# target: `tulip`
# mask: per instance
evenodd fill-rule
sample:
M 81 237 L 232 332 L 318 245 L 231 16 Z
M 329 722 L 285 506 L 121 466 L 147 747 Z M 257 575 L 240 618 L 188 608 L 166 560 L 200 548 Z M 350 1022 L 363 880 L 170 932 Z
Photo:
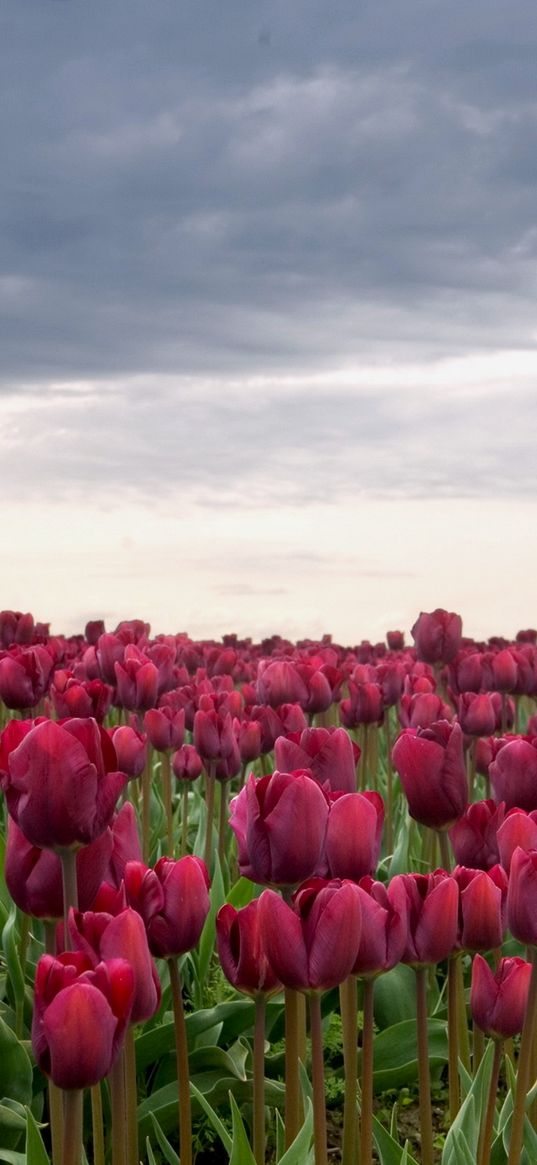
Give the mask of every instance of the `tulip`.
M 350 974 L 358 953 L 361 927 L 361 904 L 358 889 L 353 883 L 336 880 L 327 882 L 314 878 L 302 885 L 293 897 L 293 906 L 287 905 L 274 890 L 265 890 L 259 900 L 259 927 L 270 965 L 282 983 L 287 987 L 302 991 L 322 991 L 338 985 Z
M 59 680 L 60 673 L 56 672 L 49 692 L 55 712 L 59 718 L 76 717 L 82 718 L 93 717 L 101 724 L 109 710 L 112 702 L 113 689 L 107 684 L 98 679 L 82 681 L 76 679 L 68 673 L 64 673 L 64 681 Z
M 351 973 L 362 978 L 376 976 L 393 968 L 400 960 L 406 947 L 408 922 L 408 898 L 403 884 L 394 879 L 387 885 L 374 880 L 369 876 L 364 876 L 359 882 L 362 924 L 359 949 Z
M 144 729 L 153 748 L 161 753 L 171 750 L 177 750 L 183 745 L 185 728 L 185 711 L 181 709 L 175 712 L 168 706 L 149 709 L 144 716 Z
M 497 833 L 497 842 L 501 863 L 508 874 L 510 871 L 511 859 L 516 848 L 519 847 L 526 852 L 537 848 L 537 812 L 527 813 L 523 810 L 514 809 L 507 813 Z
M 377 865 L 380 851 L 384 818 L 384 805 L 381 796 L 375 792 L 358 793 L 330 794 L 330 808 L 324 850 L 329 874 L 331 878 L 351 879 L 357 881 L 364 876 L 372 874 Z
M 261 754 L 261 745 L 262 741 L 261 726 L 258 721 L 246 719 L 242 720 L 235 718 L 233 722 L 233 726 L 239 748 L 240 758 L 243 765 L 248 764 L 258 759 Z
M 386 636 L 387 644 L 390 651 L 404 651 L 404 633 L 400 631 L 387 631 Z
M 287 703 L 298 703 L 304 708 L 308 701 L 308 689 L 306 683 L 299 673 L 295 664 L 289 660 L 266 660 L 259 660 L 257 679 L 257 695 L 260 703 L 265 703 L 275 708 Z
M 84 634 L 85 638 L 89 646 L 96 646 L 97 643 L 101 635 L 105 634 L 105 625 L 103 619 L 91 620 L 86 623 Z
M 134 991 L 130 1023 L 135 1024 L 143 1022 L 152 1017 L 158 1009 L 161 997 L 161 989 L 158 974 L 150 953 L 143 920 L 138 912 L 127 906 L 114 917 L 106 912 L 80 912 L 70 911 L 68 928 L 71 941 L 75 949 L 81 951 L 96 964 L 101 959 L 105 960 L 117 958 L 127 959 L 133 971 Z
M 505 925 L 505 906 L 508 883 L 507 875 L 499 864 L 486 871 L 470 869 L 460 866 L 455 868 L 453 876 L 459 888 L 459 902 L 460 944 L 463 949 L 473 951 L 485 951 L 501 946 L 504 937 Z
M 406 946 L 402 956 L 402 961 L 414 966 L 422 966 L 436 963 L 448 957 L 456 945 L 458 925 L 459 891 L 456 881 L 444 871 L 438 871 L 432 874 L 412 874 L 396 875 L 391 884 L 402 885 L 406 893 L 408 913 L 408 929 Z
M 437 720 L 444 719 L 450 721 L 453 715 L 451 708 L 434 692 L 416 692 L 412 695 L 404 694 L 401 698 L 399 712 L 399 719 L 402 727 L 419 728 L 430 728 Z
M 470 1007 L 474 1021 L 483 1032 L 496 1040 L 509 1039 L 521 1032 L 526 1008 L 531 970 L 531 964 L 518 957 L 501 959 L 494 973 L 482 955 L 476 953 L 472 965 L 472 976 L 470 996 Z
M 144 711 L 153 707 L 157 703 L 159 677 L 158 670 L 154 663 L 138 648 L 134 644 L 130 644 L 126 647 L 122 662 L 116 661 L 114 667 L 117 696 L 117 703 L 126 709 Z
M 457 863 L 471 868 L 488 870 L 501 860 L 497 835 L 505 814 L 505 804 L 496 805 L 493 800 L 489 799 L 470 804 L 462 815 L 449 830 L 449 839 Z
M 228 902 L 219 911 L 216 920 L 217 949 L 222 968 L 227 979 L 237 990 L 253 996 L 262 993 L 267 995 L 280 990 L 282 986 L 268 960 L 263 943 L 260 925 L 259 899 L 255 899 L 238 911 Z
M 492 695 L 488 693 L 478 694 L 470 692 L 463 692 L 459 697 L 457 708 L 459 722 L 464 733 L 471 736 L 488 736 L 496 730 L 498 718 Z
M 6 610 L 0 612 L 0 649 L 6 649 L 10 647 L 14 644 L 24 645 L 28 645 L 32 642 L 34 630 L 34 621 L 33 616 L 29 613 L 24 614 L 20 612 Z
M 35 707 L 46 692 L 53 665 L 53 659 L 47 648 L 37 645 L 30 648 L 14 648 L 0 659 L 0 698 L 9 709 L 20 710 Z
M 529 811 L 537 809 L 537 748 L 526 740 L 515 738 L 504 746 L 490 765 L 489 772 L 494 797 L 497 802 L 504 801 L 507 809 L 517 808 Z
M 460 648 L 462 639 L 462 621 L 460 616 L 439 608 L 430 613 L 421 612 L 411 630 L 415 643 L 417 658 L 431 664 L 447 663 L 452 660 Z
M 156 864 L 154 874 L 160 885 L 163 893 L 163 904 L 147 921 L 147 932 L 150 949 L 155 957 L 166 958 L 178 956 L 194 948 L 198 943 L 210 908 L 208 872 L 202 859 L 188 855 L 176 861 L 163 856 Z M 131 867 L 128 863 L 125 872 L 125 881 L 128 901 L 129 897 L 129 872 Z
M 172 769 L 177 779 L 186 781 L 195 780 L 200 776 L 203 768 L 203 764 L 198 752 L 193 745 L 184 745 L 172 756 Z
M 526 852 L 518 846 L 511 859 L 507 900 L 507 917 L 509 930 L 518 941 L 531 946 L 537 946 L 537 850 Z
M 347 793 L 356 792 L 356 768 L 360 755 L 360 750 L 343 728 L 309 728 L 300 733 L 295 733 L 279 737 L 275 743 L 275 765 L 278 770 L 288 772 L 307 768 L 320 784 L 332 790 L 340 790 Z
M 239 867 L 241 874 L 260 884 L 294 885 L 316 872 L 323 851 L 329 811 L 327 797 L 307 770 L 290 773 L 274 773 L 259 779 L 251 773 L 242 790 L 230 803 L 230 824 L 237 837 Z
M 135 779 L 142 775 L 146 763 L 147 753 L 147 736 L 130 725 L 120 725 L 108 730 L 111 739 L 117 754 L 118 764 L 122 771 L 128 775 L 129 779 Z
M 356 683 L 349 679 L 349 689 L 350 697 L 341 701 L 340 706 L 340 718 L 344 726 L 348 728 L 356 727 L 360 725 L 381 724 L 384 718 L 384 703 L 382 689 L 378 683 Z
M 55 958 L 45 954 L 39 961 L 36 972 L 34 1012 L 32 1030 L 32 1046 L 38 1066 L 59 1087 L 70 1090 L 93 1086 L 108 1074 L 119 1053 L 131 1012 L 133 993 L 133 972 L 127 961 L 121 958 L 93 963 L 87 957 L 77 952 L 69 952 Z
M 72 719 L 60 724 L 49 721 L 37 724 L 8 756 L 8 773 L 0 777 L 9 813 L 32 844 L 42 848 L 65 849 L 87 844 L 97 838 L 110 824 L 118 797 L 127 782 L 127 776 L 118 770 L 115 748 L 106 732 L 92 719 Z
M 492 687 L 499 692 L 511 692 L 515 690 L 518 676 L 518 672 L 516 659 L 511 650 L 507 648 L 492 655 Z
M 254 705 L 251 709 L 250 714 L 251 720 L 260 722 L 261 730 L 261 749 L 263 755 L 273 750 L 276 739 L 280 736 L 296 732 L 302 732 L 307 726 L 305 714 L 298 703 L 280 705 L 277 709 L 264 705 Z
M 39 848 L 30 843 L 12 818 L 8 817 L 5 863 L 5 879 L 10 894 L 17 906 L 24 912 L 37 918 L 52 919 L 61 918 L 64 908 L 61 860 L 52 850 Z M 113 845 L 112 829 L 107 828 L 95 841 L 79 850 L 76 855 L 76 862 L 79 904 L 84 911 L 92 906 L 112 855 Z
M 451 725 L 446 721 L 439 721 L 428 729 L 404 730 L 397 739 L 392 752 L 393 764 L 399 775 L 408 803 L 410 815 L 421 823 L 438 830 L 446 830 L 465 812 L 468 800 L 466 771 L 463 753 L 462 731 L 458 724 Z

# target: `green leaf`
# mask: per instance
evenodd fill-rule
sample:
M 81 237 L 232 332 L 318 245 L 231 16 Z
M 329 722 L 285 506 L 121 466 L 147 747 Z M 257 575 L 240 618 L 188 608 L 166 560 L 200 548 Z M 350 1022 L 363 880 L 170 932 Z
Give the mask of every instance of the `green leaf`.
M 378 1119 L 377 1117 L 373 1116 L 373 1135 L 380 1160 L 381 1165 L 419 1165 L 408 1151 L 408 1146 L 406 1142 L 403 1147 L 391 1136 Z
M 146 1150 L 148 1162 L 148 1165 L 157 1165 L 157 1164 L 152 1148 L 152 1147 L 148 1136 L 146 1139 Z
M 27 1110 L 26 1160 L 27 1165 L 50 1165 L 49 1158 L 47 1153 L 38 1126 L 29 1108 Z
M 451 1165 L 475 1165 L 476 1155 L 470 1148 L 463 1131 L 460 1126 L 453 1136 L 450 1143 L 449 1157 L 445 1157 L 445 1150 L 443 1154 L 442 1161 L 443 1165 L 447 1162 Z M 470 1098 L 470 1105 L 473 1106 L 473 1098 Z
M 415 1020 L 416 1012 L 416 977 L 414 971 L 409 967 L 403 964 L 399 964 L 390 971 L 379 977 L 375 983 L 374 1004 L 375 1020 L 379 1029 L 383 1030 L 397 1023 L 407 1020 Z
M 489 1042 L 469 1091 L 447 1135 L 442 1157 L 442 1165 L 458 1165 L 459 1153 L 465 1154 L 465 1145 L 476 1160 L 481 1120 L 488 1100 L 494 1055 L 494 1045 Z
M 217 1133 L 226 1151 L 230 1154 L 232 1145 L 232 1139 L 227 1129 L 213 1108 L 196 1086 L 191 1082 L 190 1086 L 192 1095 L 198 1102 L 200 1106 L 206 1114 L 210 1122 Z
M 397 1089 L 418 1079 L 416 1025 L 414 1020 L 405 1020 L 388 1028 L 377 1035 L 374 1046 L 374 1069 L 373 1080 L 375 1092 L 379 1092 Z M 428 1035 L 430 1069 L 441 1068 L 447 1061 L 447 1035 L 445 1022 L 438 1020 L 430 1020 Z
M 305 1107 L 305 1119 L 296 1137 L 287 1150 L 279 1160 L 278 1165 L 305 1165 L 313 1159 L 313 1147 L 312 1143 L 313 1133 L 313 1108 L 310 1100 L 306 1098 Z
M 189 1048 L 194 1049 L 200 1037 L 220 1026 L 223 1044 L 230 1043 L 242 1033 L 251 1029 L 254 1021 L 254 1005 L 251 1000 L 237 999 L 218 1004 L 214 1007 L 195 1011 L 186 1016 L 186 1025 Z M 173 1021 L 166 1022 L 147 1031 L 142 1030 L 135 1040 L 137 1068 L 141 1073 L 165 1054 L 175 1049 L 175 1030 Z
M 150 1114 L 156 1137 L 166 1161 L 171 1165 L 180 1165 L 180 1159 L 179 1157 L 167 1139 L 159 1124 L 154 1114 Z
M 17 1038 L 13 1030 L 0 1018 L 0 1096 L 9 1097 L 24 1104 L 31 1104 L 32 1094 L 32 1066 L 28 1055 L 23 1045 Z
M 225 890 L 218 855 L 216 854 L 210 894 L 210 909 L 202 931 L 197 953 L 196 967 L 198 982 L 198 986 L 203 986 L 207 981 L 210 964 L 214 949 L 216 932 L 215 923 L 216 916 L 220 908 L 225 903 Z
M 404 818 L 399 824 L 396 831 L 397 842 L 388 869 L 388 878 L 391 879 L 394 875 L 408 872 L 410 867 L 409 858 L 409 851 L 410 831 L 411 823 L 408 814 L 405 814 Z
M 232 1128 L 233 1138 L 229 1165 L 256 1165 L 255 1158 L 252 1151 L 242 1118 L 234 1097 L 230 1091 L 229 1096 L 232 1118 Z
M 237 881 L 231 888 L 227 895 L 227 902 L 234 906 L 238 910 L 249 904 L 256 895 L 260 892 L 262 888 L 257 886 L 249 879 L 245 877 L 239 877 Z
M 3 928 L 2 935 L 2 943 L 5 960 L 15 999 L 18 1004 L 22 1007 L 24 1003 L 25 987 L 24 977 L 17 947 L 17 909 L 13 907 Z
M 6 1149 L 0 1147 L 0 1161 L 9 1163 L 7 1165 L 27 1165 L 27 1161 L 26 1154 L 12 1150 Z
M 276 1125 L 276 1162 L 279 1163 L 284 1152 L 285 1144 L 285 1125 L 280 1112 L 277 1108 L 275 1111 Z

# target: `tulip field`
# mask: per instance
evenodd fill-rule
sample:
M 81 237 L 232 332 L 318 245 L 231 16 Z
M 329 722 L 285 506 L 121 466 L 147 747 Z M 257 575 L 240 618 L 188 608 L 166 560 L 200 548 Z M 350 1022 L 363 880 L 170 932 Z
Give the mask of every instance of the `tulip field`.
M 461 616 L 441 609 L 418 615 L 408 644 L 400 631 L 388 631 L 384 642 L 342 646 L 326 637 L 294 643 L 276 636 L 258 643 L 229 634 L 220 641 L 193 641 L 186 633 L 157 635 L 141 620 L 122 621 L 112 633 L 96 620 L 76 636 L 53 635 L 29 613 L 0 611 L 0 1161 L 16 1165 L 329 1165 L 516 1165 L 537 1163 L 537 630 L 477 642 L 463 635 Z

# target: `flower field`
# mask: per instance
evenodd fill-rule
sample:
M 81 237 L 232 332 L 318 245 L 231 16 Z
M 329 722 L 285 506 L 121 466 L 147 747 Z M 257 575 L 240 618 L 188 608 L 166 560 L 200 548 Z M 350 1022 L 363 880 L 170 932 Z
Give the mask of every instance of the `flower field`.
M 23 612 L 0 611 L 0 1160 L 15 1165 L 210 1165 L 329 1165 L 434 1165 L 532 1165 L 537 1153 L 537 630 L 480 642 L 464 637 L 461 616 L 440 609 L 418 615 L 409 645 L 400 631 L 387 631 L 386 642 L 342 646 L 330 640 L 195 641 L 184 633 L 152 636 L 148 624 L 129 619 L 109 633 L 101 622 L 88 623 L 83 634 L 66 638 Z

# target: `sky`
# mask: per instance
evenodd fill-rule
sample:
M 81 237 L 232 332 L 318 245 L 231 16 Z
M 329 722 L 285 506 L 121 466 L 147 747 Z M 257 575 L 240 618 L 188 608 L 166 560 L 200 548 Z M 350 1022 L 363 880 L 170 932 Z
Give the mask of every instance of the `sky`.
M 239 0 L 24 0 L 4 0 L 0 12 L 0 472 L 3 544 L 0 607 L 31 611 L 58 632 L 80 632 L 88 618 L 146 618 L 155 632 L 187 631 L 195 637 L 282 634 L 295 638 L 329 633 L 347 645 L 411 626 L 418 612 L 440 606 L 460 612 L 468 635 L 507 634 L 536 624 L 537 424 L 537 27 L 533 0 Z

